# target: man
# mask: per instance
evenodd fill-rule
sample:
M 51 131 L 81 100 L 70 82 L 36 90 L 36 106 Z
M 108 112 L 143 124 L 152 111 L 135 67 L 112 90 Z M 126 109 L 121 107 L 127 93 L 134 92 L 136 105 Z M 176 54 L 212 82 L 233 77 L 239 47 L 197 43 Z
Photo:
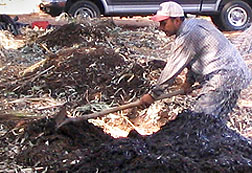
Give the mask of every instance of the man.
M 203 85 L 195 105 L 194 112 L 207 114 L 217 116 L 225 115 L 232 110 L 236 103 L 241 90 L 247 87 L 251 80 L 251 75 L 249 70 L 243 59 L 237 50 L 213 24 L 203 19 L 184 19 L 184 12 L 181 6 L 174 2 L 165 2 L 160 4 L 160 8 L 152 19 L 152 20 L 160 23 L 159 29 L 169 36 L 175 35 L 175 40 L 172 49 L 172 53 L 168 57 L 167 63 L 158 80 L 156 85 L 151 90 L 148 94 L 143 95 L 140 99 L 141 103 L 141 107 L 147 107 L 151 105 L 158 96 L 162 94 L 167 86 L 171 85 L 175 78 L 186 68 L 188 69 L 188 73 L 186 75 L 186 80 L 182 87 L 185 91 L 186 94 L 189 90 L 189 89 L 196 81 Z

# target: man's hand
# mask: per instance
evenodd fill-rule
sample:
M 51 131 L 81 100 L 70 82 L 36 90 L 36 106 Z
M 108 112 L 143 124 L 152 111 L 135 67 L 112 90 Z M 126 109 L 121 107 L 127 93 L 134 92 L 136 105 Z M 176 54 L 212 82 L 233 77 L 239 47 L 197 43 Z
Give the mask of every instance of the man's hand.
M 191 86 L 193 85 L 187 82 L 186 81 L 183 85 L 182 83 L 181 89 L 185 90 L 184 91 L 184 94 L 190 94 L 188 93 L 192 92 Z
M 140 99 L 140 101 L 139 108 L 143 109 L 147 108 L 153 103 L 154 103 L 155 100 L 154 99 L 150 94 L 147 94 L 143 95 Z

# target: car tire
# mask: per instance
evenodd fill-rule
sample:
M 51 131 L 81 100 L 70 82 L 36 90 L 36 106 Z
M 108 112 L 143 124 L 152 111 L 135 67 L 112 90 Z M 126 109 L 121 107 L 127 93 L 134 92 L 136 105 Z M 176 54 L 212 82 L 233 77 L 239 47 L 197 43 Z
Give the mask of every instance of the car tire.
M 242 1 L 232 1 L 224 5 L 223 9 L 221 10 L 220 17 L 220 21 L 224 30 L 242 30 L 246 29 L 251 21 L 251 18 L 252 12 L 251 8 L 246 2 Z
M 211 16 L 210 16 L 213 23 L 214 25 L 215 23 L 215 25 L 218 29 L 223 30 L 223 26 L 221 20 L 220 21 L 220 16 L 218 15 L 213 15 Z
M 87 1 L 78 1 L 72 5 L 69 10 L 68 13 L 72 16 L 76 18 L 76 17 L 85 18 L 89 17 L 92 18 L 100 17 L 100 13 L 101 14 L 99 9 L 93 2 Z

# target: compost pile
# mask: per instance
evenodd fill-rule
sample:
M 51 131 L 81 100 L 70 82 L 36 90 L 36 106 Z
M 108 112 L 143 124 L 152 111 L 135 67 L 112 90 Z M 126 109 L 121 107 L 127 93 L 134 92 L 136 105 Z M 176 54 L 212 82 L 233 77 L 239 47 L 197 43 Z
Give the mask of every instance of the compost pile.
M 164 38 L 154 27 L 137 28 L 119 27 L 109 20 L 95 20 L 82 23 L 70 23 L 39 35 L 36 39 L 31 40 L 18 50 L 7 51 L 2 47 L 1 52 L 2 61 L 0 86 L 1 90 L 1 114 L 0 118 L 1 128 L 0 144 L 1 148 L 0 168 L 8 172 L 14 171 L 77 172 L 218 172 L 252 172 L 252 146 L 250 138 L 242 136 L 252 126 L 249 117 L 252 108 L 238 106 L 227 123 L 216 117 L 210 117 L 203 114 L 195 114 L 190 111 L 190 100 L 196 99 L 197 91 L 188 96 L 178 96 L 158 102 L 147 110 L 132 109 L 81 122 L 68 124 L 59 129 L 56 128 L 56 120 L 60 115 L 79 116 L 122 104 L 135 100 L 148 91 L 157 78 L 165 64 L 163 53 L 169 53 L 171 40 Z M 173 90 L 181 84 L 184 79 L 183 74 L 176 79 Z M 246 92 L 246 98 L 250 97 L 250 92 Z M 120 132 L 124 134 L 114 135 Z
M 150 136 L 142 137 L 135 132 L 132 132 L 127 139 L 121 139 L 112 141 L 107 143 L 103 143 L 88 157 L 81 159 L 79 163 L 71 167 L 70 171 L 79 172 L 93 172 L 97 171 L 106 172 L 187 172 L 251 172 L 251 151 L 252 153 L 251 143 L 249 142 L 243 137 L 226 127 L 223 122 L 218 119 L 200 114 L 194 114 L 188 111 L 185 111 L 177 116 L 177 119 L 163 126 L 159 132 Z
M 93 48 L 79 47 L 81 48 L 67 49 L 55 55 L 48 56 L 42 67 L 37 69 L 31 73 L 27 74 L 23 77 L 14 81 L 5 81 L 3 87 L 14 91 L 19 94 L 30 95 L 28 94 L 39 95 L 31 88 L 37 85 L 39 94 L 45 94 L 40 92 L 42 91 L 47 92 L 49 89 L 53 98 L 61 97 L 63 92 L 67 101 L 70 102 L 74 99 L 85 99 L 84 94 L 88 93 L 90 97 L 89 100 L 93 100 L 95 94 L 101 94 L 99 101 L 111 101 L 111 96 L 118 102 L 119 98 L 131 97 L 135 95 L 138 96 L 143 93 L 143 89 L 148 88 L 148 81 L 142 77 L 142 74 L 148 70 L 137 63 L 127 62 L 120 56 L 111 49 L 104 47 L 91 47 Z M 136 88 L 138 87 L 143 88 L 142 90 Z
M 32 167 L 36 170 L 45 169 L 49 172 L 61 171 L 80 172 L 150 172 L 148 171 L 169 172 L 251 172 L 252 147 L 250 141 L 234 131 L 229 129 L 224 122 L 217 118 L 206 116 L 202 114 L 194 114 L 189 111 L 183 111 L 175 120 L 168 123 L 159 130 L 161 131 L 149 136 L 142 136 L 135 131 L 132 131 L 127 138 L 115 139 L 105 133 L 99 128 L 87 122 L 82 122 L 75 124 L 70 124 L 56 132 L 54 128 L 54 121 L 51 119 L 44 119 L 34 122 L 28 126 L 17 141 L 22 148 L 21 152 L 15 156 L 16 163 L 25 167 Z M 12 137 L 10 132 L 6 137 Z

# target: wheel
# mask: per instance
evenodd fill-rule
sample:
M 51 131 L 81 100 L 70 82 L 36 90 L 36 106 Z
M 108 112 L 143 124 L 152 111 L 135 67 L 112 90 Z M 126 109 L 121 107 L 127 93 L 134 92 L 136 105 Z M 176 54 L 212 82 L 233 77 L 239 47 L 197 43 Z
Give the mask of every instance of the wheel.
M 212 21 L 216 26 L 218 28 L 221 30 L 223 30 L 223 26 L 221 20 L 220 21 L 220 16 L 218 15 L 212 15 L 214 16 L 210 16 Z
M 100 17 L 100 11 L 98 7 L 93 3 L 89 1 L 77 1 L 77 2 L 73 4 L 70 8 L 68 12 L 71 16 L 81 18 L 85 18 L 89 17 L 91 18 Z
M 220 18 L 221 24 L 222 22 L 223 29 L 228 30 L 242 30 L 246 29 L 250 22 L 251 22 L 251 18 L 252 12 L 251 8 L 246 2 L 242 1 L 231 1 L 225 5 L 221 11 Z

